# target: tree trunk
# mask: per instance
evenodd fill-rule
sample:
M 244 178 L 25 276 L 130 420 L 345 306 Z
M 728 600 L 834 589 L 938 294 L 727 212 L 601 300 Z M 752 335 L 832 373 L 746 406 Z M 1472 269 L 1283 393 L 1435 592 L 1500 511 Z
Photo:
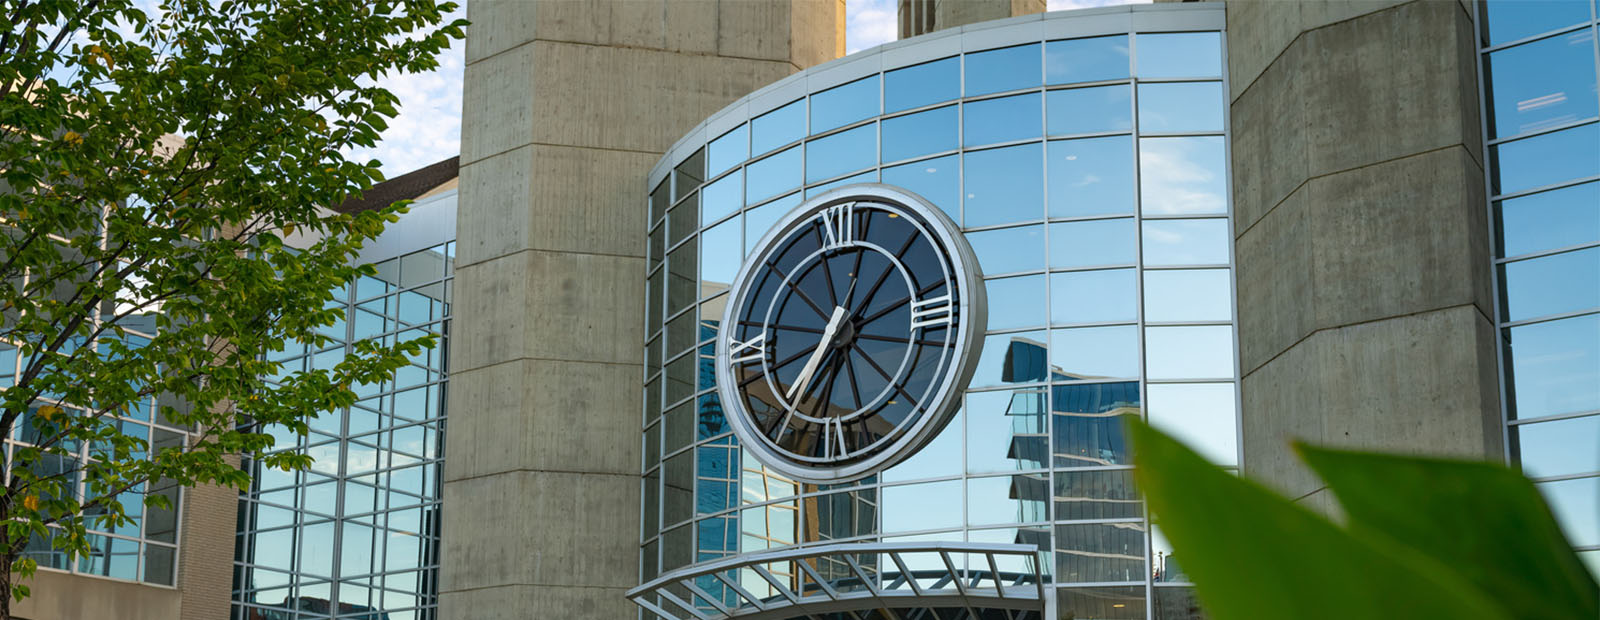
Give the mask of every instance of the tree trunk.
M 13 575 L 12 568 L 15 564 L 16 554 L 7 549 L 3 557 L 3 570 L 0 570 L 0 620 L 11 620 L 12 588 Z

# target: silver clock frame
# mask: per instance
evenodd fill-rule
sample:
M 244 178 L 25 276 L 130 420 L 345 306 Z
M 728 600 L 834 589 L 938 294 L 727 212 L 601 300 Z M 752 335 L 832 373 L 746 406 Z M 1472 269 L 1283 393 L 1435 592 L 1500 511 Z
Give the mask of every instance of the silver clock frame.
M 811 198 L 781 217 L 762 237 L 736 273 L 716 338 L 715 378 L 724 413 L 741 446 L 771 470 L 797 481 L 816 484 L 832 484 L 859 479 L 879 472 L 911 456 L 934 438 L 960 408 L 963 394 L 976 369 L 987 319 L 986 293 L 981 269 L 974 253 L 957 224 L 927 200 L 907 190 L 885 184 L 869 183 L 840 187 Z M 855 201 L 888 203 L 919 215 L 945 250 L 958 292 L 957 323 L 951 361 L 945 368 L 923 415 L 885 447 L 854 462 L 834 465 L 815 465 L 793 460 L 769 445 L 751 420 L 731 371 L 732 326 L 740 309 L 744 307 L 761 255 L 798 224 L 833 206 Z

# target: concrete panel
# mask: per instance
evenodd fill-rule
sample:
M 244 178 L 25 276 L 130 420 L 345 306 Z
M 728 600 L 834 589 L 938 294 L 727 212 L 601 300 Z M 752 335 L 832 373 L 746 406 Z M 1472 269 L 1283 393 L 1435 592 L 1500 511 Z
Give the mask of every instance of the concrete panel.
M 721 26 L 716 22 L 719 16 L 718 0 L 672 0 L 665 2 L 662 16 L 665 26 L 665 50 L 698 54 L 716 54 Z
M 1291 2 L 1271 1 L 1230 1 L 1226 6 L 1228 29 L 1230 33 L 1228 48 L 1231 98 L 1238 98 L 1302 33 L 1393 7 L 1412 0 L 1299 0 Z
M 558 618 L 620 620 L 637 617 L 638 608 L 625 598 L 625 588 L 556 587 L 532 585 L 508 585 L 460 593 L 441 592 L 439 604 L 440 616 L 446 618 L 471 618 L 475 620 L 526 620 L 532 618 Z
M 1306 120 L 1308 114 L 1305 90 L 1309 85 L 1302 76 L 1305 55 L 1301 46 L 1294 46 L 1258 79 L 1258 84 L 1236 100 L 1231 107 L 1232 146 L 1236 155 L 1231 166 L 1235 201 L 1235 224 L 1239 233 L 1248 228 L 1309 178 Z M 1234 6 L 1252 7 L 1290 5 L 1295 3 L 1246 3 L 1242 5 L 1228 5 L 1230 17 L 1247 9 L 1234 10 Z M 1235 38 L 1229 38 L 1229 46 L 1232 53 Z
M 718 0 L 715 6 L 719 9 L 716 48 L 719 55 L 756 59 L 789 62 L 791 42 L 787 36 L 774 36 L 789 31 L 791 19 L 802 13 L 798 4 L 765 0 Z
M 1305 206 L 1307 192 L 1301 191 L 1290 196 L 1275 211 L 1237 239 L 1235 249 L 1237 258 L 1236 283 L 1240 321 L 1239 335 L 1241 371 L 1247 374 L 1307 335 L 1315 328 L 1315 307 L 1312 303 L 1315 277 L 1313 228 L 1309 211 Z
M 465 66 L 464 73 L 460 166 L 464 167 L 476 161 L 529 143 L 533 138 L 535 119 L 533 104 L 534 47 L 528 44 Z
M 799 69 L 809 68 L 843 56 L 845 52 L 845 2 L 841 0 L 802 0 L 790 3 L 790 61 Z
M 474 0 L 466 4 L 466 18 L 471 22 L 470 34 L 465 41 L 465 62 L 470 65 L 483 59 L 503 52 L 533 40 L 535 35 L 536 13 L 541 10 L 540 3 L 524 2 L 513 0 Z
M 106 618 L 115 618 L 119 620 L 169 620 L 182 617 L 181 592 L 172 588 L 71 574 L 40 569 L 28 583 L 33 595 L 12 605 L 13 617 L 35 620 L 60 620 Z M 226 557 L 231 560 L 231 547 Z
M 638 365 L 522 359 L 452 374 L 449 410 L 474 417 L 474 424 L 451 425 L 452 442 L 472 449 L 452 452 L 445 473 L 446 482 L 523 469 L 577 471 L 637 475 L 640 465 L 640 442 L 637 433 L 618 433 L 615 429 L 639 424 L 641 405 L 640 391 L 636 387 L 640 372 Z
M 457 292 L 451 365 L 454 374 L 498 363 L 526 358 L 630 364 L 642 364 L 643 282 L 644 262 L 642 258 L 529 250 L 456 269 L 455 287 Z
M 440 594 L 509 585 L 531 585 L 584 588 L 607 587 L 624 589 L 634 585 L 638 569 L 639 476 L 540 471 L 520 471 L 450 482 L 443 488 L 446 506 L 472 506 L 470 510 L 445 511 L 452 552 L 442 555 Z M 520 618 L 590 617 L 570 611 L 551 615 L 533 614 L 524 609 Z M 475 606 L 465 617 L 482 618 Z M 493 533 L 479 536 L 460 536 L 465 532 Z
M 648 153 L 532 144 L 482 160 L 461 168 L 462 183 L 471 186 L 483 207 L 458 215 L 462 226 L 456 260 L 463 266 L 526 249 L 593 253 L 643 257 L 644 247 L 633 238 L 644 226 L 645 213 L 638 188 L 644 186 L 643 174 L 658 156 Z

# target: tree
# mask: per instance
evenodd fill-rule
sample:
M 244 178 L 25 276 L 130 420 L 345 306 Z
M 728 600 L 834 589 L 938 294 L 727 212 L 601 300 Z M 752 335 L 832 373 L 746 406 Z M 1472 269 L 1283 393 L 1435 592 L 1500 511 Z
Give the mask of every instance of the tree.
M 379 162 L 348 162 L 340 152 L 372 144 L 396 112 L 396 96 L 373 84 L 382 74 L 431 70 L 450 40 L 461 38 L 465 21 L 442 22 L 455 5 L 431 0 L 162 0 L 0 0 L 0 221 L 0 376 L 0 412 L 0 435 L 16 440 L 0 500 L 0 555 L 10 571 L 0 570 L 0 619 L 30 591 L 24 581 L 38 566 L 22 552 L 32 543 L 85 557 L 92 551 L 87 530 L 127 525 L 131 508 L 171 509 L 162 485 L 222 484 L 247 489 L 248 475 L 232 464 L 240 455 L 283 470 L 307 467 L 310 456 L 275 451 L 271 430 L 306 433 L 309 418 L 353 403 L 357 387 L 386 380 L 411 356 L 434 344 L 432 337 L 387 345 L 364 343 L 334 368 L 281 374 L 270 355 L 294 342 L 321 344 L 330 340 L 316 330 L 340 319 L 341 309 L 324 307 L 335 292 L 372 268 L 351 266 L 359 249 L 404 209 L 403 204 L 355 215 L 324 210 L 380 181 Z M 152 416 L 190 431 L 186 442 L 153 447 L 122 431 L 127 420 Z

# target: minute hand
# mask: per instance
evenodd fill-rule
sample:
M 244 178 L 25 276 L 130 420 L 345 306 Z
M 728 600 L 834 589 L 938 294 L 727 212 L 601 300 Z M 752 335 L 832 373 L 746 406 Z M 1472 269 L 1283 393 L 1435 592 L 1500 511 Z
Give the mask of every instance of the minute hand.
M 819 364 L 824 354 L 830 346 L 833 337 L 847 316 L 847 309 L 841 306 L 836 306 L 824 330 L 819 343 L 817 347 L 786 394 L 787 399 L 792 400 L 797 393 L 804 393 L 805 388 L 809 383 Z

